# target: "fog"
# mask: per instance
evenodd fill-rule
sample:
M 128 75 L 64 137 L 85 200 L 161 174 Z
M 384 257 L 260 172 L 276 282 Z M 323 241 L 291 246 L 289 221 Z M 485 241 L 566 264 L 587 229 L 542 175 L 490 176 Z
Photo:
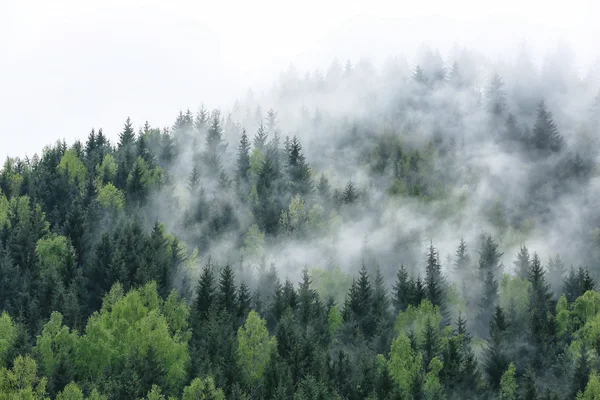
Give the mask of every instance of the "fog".
M 67 0 L 51 2 L 25 0 L 0 2 L 0 113 L 3 123 L 3 133 L 0 137 L 0 156 L 31 155 L 59 137 L 69 141 L 85 138 L 92 127 L 102 129 L 113 140 L 128 115 L 140 127 L 146 119 L 154 126 L 170 126 L 177 112 L 188 107 L 195 110 L 202 102 L 210 108 L 230 106 L 236 98 L 242 98 L 250 87 L 257 93 L 267 90 L 282 70 L 292 64 L 301 71 L 327 68 L 333 58 L 357 60 L 367 56 L 378 67 L 390 56 L 405 55 L 412 57 L 422 43 L 439 49 L 445 59 L 457 44 L 479 52 L 494 61 L 510 60 L 526 41 L 533 59 L 541 62 L 543 55 L 561 40 L 568 42 L 577 61 L 576 71 L 584 75 L 597 56 L 597 39 L 600 29 L 596 21 L 600 8 L 595 0 L 575 0 L 568 4 L 513 0 L 488 4 L 476 1 L 426 1 L 405 3 L 342 1 L 287 3 L 272 1 L 237 2 L 147 1 L 106 1 L 96 4 Z

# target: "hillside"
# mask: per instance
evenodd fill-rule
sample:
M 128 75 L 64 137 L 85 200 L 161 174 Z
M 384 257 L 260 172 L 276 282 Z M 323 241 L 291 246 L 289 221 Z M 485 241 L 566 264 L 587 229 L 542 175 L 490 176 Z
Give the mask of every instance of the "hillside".
M 264 97 L 250 94 L 227 110 L 181 111 L 170 128 L 127 119 L 115 142 L 98 127 L 80 142 L 58 141 L 33 158 L 8 157 L 0 172 L 0 400 L 5 399 L 464 399 L 596 399 L 600 390 L 600 329 L 600 297 L 596 283 L 600 277 L 600 173 L 597 165 L 600 128 L 600 92 L 595 76 L 580 78 L 558 59 L 551 59 L 538 71 L 522 54 L 516 64 L 494 65 L 466 51 L 446 63 L 435 50 L 423 52 L 414 67 L 396 58 L 379 70 L 365 60 L 355 64 L 334 62 L 326 74 L 317 71 L 302 78 L 290 68 Z

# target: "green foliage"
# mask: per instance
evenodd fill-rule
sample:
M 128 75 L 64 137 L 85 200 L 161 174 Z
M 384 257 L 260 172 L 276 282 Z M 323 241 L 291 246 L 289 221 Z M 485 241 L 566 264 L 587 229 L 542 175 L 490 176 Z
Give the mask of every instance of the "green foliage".
M 333 268 L 327 270 L 323 269 L 315 268 L 310 271 L 310 275 L 313 277 L 314 287 L 321 299 L 325 299 L 331 296 L 335 300 L 336 304 L 342 304 L 351 286 L 352 282 L 351 277 L 342 270 L 339 265 L 336 264 Z
M 399 387 L 401 392 L 406 396 L 409 395 L 413 382 L 419 373 L 421 368 L 422 358 L 421 354 L 415 352 L 411 347 L 410 338 L 401 332 L 392 342 L 388 361 L 388 365 L 390 373 L 393 379 Z
M 505 310 L 513 309 L 516 313 L 515 318 L 524 318 L 529 308 L 529 289 L 531 284 L 528 280 L 515 276 L 511 276 L 507 274 L 504 274 L 499 287 L 499 305 Z
M 125 195 L 110 182 L 102 187 L 99 191 L 98 196 L 98 201 L 100 205 L 106 209 L 110 209 L 120 211 L 124 209 L 125 201 Z
M 0 367 L 6 365 L 6 357 L 9 352 L 15 344 L 17 337 L 17 328 L 12 320 L 10 316 L 7 312 L 3 312 L 0 316 Z
M 248 315 L 244 326 L 239 328 L 237 336 L 238 338 L 238 362 L 243 373 L 245 380 L 249 387 L 254 387 L 259 384 L 263 377 L 264 370 L 271 356 L 272 352 L 276 351 L 277 343 L 275 337 L 270 337 L 266 327 L 266 323 L 255 311 L 251 311 Z
M 182 400 L 225 400 L 225 396 L 222 390 L 215 387 L 214 379 L 209 376 L 203 379 L 197 378 L 192 381 L 189 385 L 184 388 L 183 393 Z
M 328 330 L 331 337 L 334 337 L 343 323 L 343 319 L 341 314 L 337 306 L 333 306 L 330 310 L 328 316 Z
M 37 375 L 37 367 L 35 362 L 30 356 L 18 356 L 14 361 L 12 371 L 5 368 L 0 368 L 0 400 L 26 399 L 29 400 L 46 400 L 46 386 L 47 382 L 46 378 L 39 378 Z
M 264 253 L 264 249 L 265 241 L 263 232 L 261 232 L 257 224 L 253 224 L 249 229 L 244 237 L 244 244 L 243 251 L 244 255 L 254 260 L 260 260 Z
M 517 382 L 515 376 L 515 367 L 513 363 L 510 363 L 509 367 L 503 375 L 502 375 L 500 383 L 500 400 L 518 400 L 518 387 Z
M 600 380 L 596 372 L 592 372 L 590 375 L 589 381 L 586 387 L 585 392 L 581 393 L 581 391 L 577 396 L 577 400 L 596 400 L 600 399 Z
M 118 164 L 112 154 L 106 154 L 103 159 L 101 164 L 96 167 L 96 174 L 100 180 L 100 184 L 104 185 L 110 182 L 113 182 L 117 175 Z
M 70 383 L 56 396 L 56 400 L 84 400 L 84 395 L 81 389 L 74 383 Z
M 58 170 L 62 173 L 66 174 L 71 184 L 76 184 L 83 187 L 87 173 L 87 169 L 85 165 L 79 158 L 75 149 L 71 148 L 65 152 L 58 166 Z
M 399 312 L 395 326 L 395 332 L 407 334 L 413 332 L 418 343 L 424 340 L 427 325 L 430 324 L 437 330 L 441 323 L 442 317 L 438 307 L 433 305 L 429 300 L 423 300 L 418 308 L 411 305 L 403 312 Z

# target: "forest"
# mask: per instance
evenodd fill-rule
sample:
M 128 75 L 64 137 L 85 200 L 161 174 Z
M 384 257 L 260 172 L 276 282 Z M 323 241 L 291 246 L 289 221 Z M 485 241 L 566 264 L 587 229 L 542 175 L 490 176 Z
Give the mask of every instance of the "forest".
M 412 63 L 398 56 L 378 69 L 366 59 L 343 64 L 335 59 L 326 73 L 319 70 L 301 76 L 293 67 L 283 72 L 267 94 L 250 93 L 227 110 L 182 110 L 169 128 L 127 119 L 114 138 L 95 126 L 84 139 L 70 144 L 60 139 L 37 155 L 7 157 L 0 172 L 0 399 L 144 399 L 434 400 L 489 399 L 509 400 L 600 399 L 600 179 L 597 163 L 600 133 L 600 69 L 578 76 L 572 61 L 559 50 L 549 53 L 538 67 L 524 50 L 512 61 L 492 62 L 464 48 L 444 60 L 436 49 L 424 48 Z

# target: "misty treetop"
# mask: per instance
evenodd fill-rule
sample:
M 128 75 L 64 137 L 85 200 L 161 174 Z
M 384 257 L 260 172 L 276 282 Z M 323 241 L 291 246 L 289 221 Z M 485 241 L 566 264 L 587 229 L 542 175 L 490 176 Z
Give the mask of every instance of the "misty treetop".
M 445 61 L 436 50 L 424 48 L 412 67 L 402 59 L 392 59 L 379 71 L 365 59 L 355 64 L 335 61 L 327 72 L 315 71 L 302 78 L 292 69 L 285 71 L 270 93 L 259 97 L 251 93 L 228 110 L 181 111 L 170 128 L 154 128 L 148 121 L 138 129 L 129 117 L 113 142 L 101 129 L 92 129 L 85 140 L 69 144 L 61 140 L 30 158 L 7 158 L 0 174 L 0 399 L 449 399 L 600 399 L 600 297 L 596 283 L 600 276 L 600 215 L 595 200 L 600 194 L 596 144 L 600 128 L 600 95 L 592 77 L 577 78 L 570 61 L 550 56 L 538 72 L 524 52 L 512 63 L 496 65 L 464 49 Z

